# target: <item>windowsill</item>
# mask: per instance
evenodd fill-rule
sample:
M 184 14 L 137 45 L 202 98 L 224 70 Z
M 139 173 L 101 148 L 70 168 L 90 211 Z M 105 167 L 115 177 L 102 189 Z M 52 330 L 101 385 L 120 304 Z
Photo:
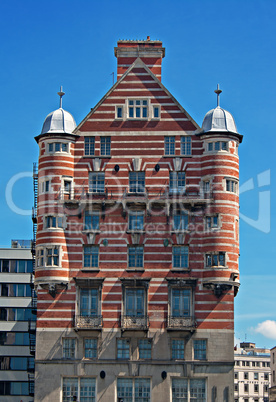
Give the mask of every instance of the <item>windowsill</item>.
M 82 266 L 81 271 L 99 272 L 100 270 L 100 268 L 98 267 L 83 267 Z
M 132 272 L 143 272 L 145 271 L 144 267 L 131 268 L 129 267 L 125 269 L 127 270 L 125 271 Z
M 57 231 L 62 231 L 65 229 L 63 228 L 59 228 L 49 227 L 51 228 L 46 228 L 44 229 L 50 232 L 51 232 L 54 231 L 52 232 Z
M 87 192 L 87 196 L 98 195 L 100 195 L 105 196 L 105 192 Z
M 50 156 L 55 155 L 64 155 L 62 156 L 67 155 L 72 155 L 68 152 L 62 151 L 58 151 L 54 152 L 48 152 L 47 155 L 52 155 Z
M 92 159 L 97 158 L 101 158 L 110 159 L 111 157 L 111 155 L 84 155 L 81 157 L 86 158 Z
M 144 118 L 140 117 L 140 118 L 131 117 L 127 117 L 126 120 L 127 121 L 150 121 L 150 119 L 148 117 Z
M 182 271 L 187 272 L 188 272 L 192 269 L 190 268 L 183 268 L 173 267 L 172 266 L 171 271 L 177 271 L 177 272 L 179 271 L 184 272 Z
M 228 267 L 226 266 L 206 266 L 203 268 L 208 269 L 221 269 L 219 270 L 224 269 L 228 270 Z
M 127 196 L 146 196 L 146 192 L 132 192 L 128 191 L 127 194 Z

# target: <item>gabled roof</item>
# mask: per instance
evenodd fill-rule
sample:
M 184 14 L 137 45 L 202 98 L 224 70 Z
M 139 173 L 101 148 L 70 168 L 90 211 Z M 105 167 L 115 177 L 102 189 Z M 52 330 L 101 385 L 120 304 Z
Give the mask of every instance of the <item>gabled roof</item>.
M 88 114 L 79 124 L 74 131 L 75 134 L 83 125 L 93 114 L 103 103 L 109 96 L 120 84 L 125 78 L 133 69 L 138 67 L 140 68 L 144 68 L 149 75 L 151 76 L 155 83 L 157 83 L 160 87 L 171 99 L 187 117 L 190 122 L 195 126 L 197 130 L 201 128 L 200 127 L 187 112 L 160 81 L 152 72 L 142 60 L 138 57 L 135 61 L 122 76 L 110 89 L 102 98 L 96 105 Z

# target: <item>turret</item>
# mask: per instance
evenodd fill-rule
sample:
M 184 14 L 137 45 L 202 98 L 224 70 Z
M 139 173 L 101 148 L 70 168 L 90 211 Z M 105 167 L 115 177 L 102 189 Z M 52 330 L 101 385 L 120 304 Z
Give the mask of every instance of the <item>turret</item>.
M 209 111 L 205 116 L 203 121 L 202 128 L 198 134 L 203 141 L 202 168 L 202 185 L 204 193 L 208 193 L 211 201 L 207 209 L 204 220 L 204 231 L 202 249 L 204 253 L 204 266 L 203 285 L 205 288 L 212 289 L 215 295 L 219 298 L 225 292 L 233 289 L 236 295 L 239 285 L 239 270 L 238 266 L 239 250 L 239 166 L 238 147 L 242 140 L 242 136 L 237 131 L 236 125 L 233 117 L 230 113 L 219 106 L 219 96 L 221 92 L 219 85 L 215 91 L 217 95 L 217 107 Z
M 35 286 L 39 285 L 53 295 L 60 289 L 66 287 L 69 279 L 69 263 L 67 251 L 65 230 L 67 223 L 63 208 L 62 200 L 73 198 L 74 187 L 73 160 L 74 143 L 76 136 L 73 132 L 76 126 L 73 116 L 62 108 L 62 98 L 64 94 L 61 86 L 61 90 L 57 93 L 60 97 L 60 107 L 48 115 L 45 120 L 40 134 L 35 138 L 39 146 L 38 183 L 37 222 L 36 253 Z

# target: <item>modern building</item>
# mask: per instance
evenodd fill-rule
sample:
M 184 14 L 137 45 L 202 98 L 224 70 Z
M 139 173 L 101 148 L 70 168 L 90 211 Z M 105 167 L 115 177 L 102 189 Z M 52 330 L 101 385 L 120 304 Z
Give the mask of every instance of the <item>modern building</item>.
M 276 367 L 276 345 L 275 347 L 271 349 L 270 354 L 271 376 L 271 387 L 269 391 L 269 401 L 272 402 L 276 402 L 276 381 L 275 377 Z
M 235 380 L 234 391 L 234 402 L 267 402 L 272 400 L 269 397 L 269 389 L 271 381 L 270 356 L 270 349 L 256 348 L 255 343 L 245 342 L 240 343 L 240 347 L 236 347 L 234 352 L 235 360 L 235 369 L 234 376 Z
M 31 249 L 31 242 L 27 241 L 13 240 L 11 248 L 0 248 L 0 402 L 29 402 L 34 400 L 34 365 L 35 343 L 35 331 L 36 317 L 35 313 L 36 307 L 33 303 L 35 300 L 33 292 L 32 280 L 33 264 Z
M 59 93 L 61 106 L 46 117 L 41 133 L 35 137 L 39 147 L 38 173 L 34 177 L 38 181 L 37 210 L 34 219 L 37 225 L 35 282 L 38 298 L 35 401 L 160 401 L 230 401 L 234 399 L 234 298 L 239 286 L 239 197 L 238 193 L 239 171 L 238 147 L 242 140 L 231 114 L 219 106 L 220 88 L 216 90 L 217 106 L 206 114 L 201 128 L 177 101 L 161 82 L 161 67 L 165 52 L 162 42 L 148 39 L 143 41 L 119 40 L 115 51 L 117 62 L 117 82 L 77 126 L 71 114 L 62 108 L 62 88 Z

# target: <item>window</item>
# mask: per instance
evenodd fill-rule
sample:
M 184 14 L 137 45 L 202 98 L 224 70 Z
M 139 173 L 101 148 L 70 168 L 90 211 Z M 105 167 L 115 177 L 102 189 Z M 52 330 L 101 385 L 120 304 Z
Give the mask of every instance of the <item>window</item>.
M 172 378 L 172 402 L 177 402 L 181 401 L 190 402 L 194 401 L 199 402 L 206 402 L 206 388 L 205 379 L 198 379 L 176 378 Z
M 160 106 L 155 106 L 154 104 L 152 111 L 153 109 L 153 119 L 159 119 L 160 117 Z
M 181 269 L 186 268 L 184 269 L 188 268 L 188 264 L 189 248 L 188 246 L 173 246 L 173 251 L 172 255 L 173 261 L 173 268 L 179 268 Z
M 210 180 L 204 180 L 203 183 L 203 190 L 204 194 L 209 194 L 210 192 Z
M 229 192 L 237 193 L 238 184 L 237 181 L 229 179 L 226 179 L 226 191 Z
M 246 361 L 246 366 L 250 366 L 250 362 L 248 361 Z
M 204 340 L 194 340 L 194 359 L 197 360 L 206 360 L 207 345 L 207 341 L 203 339 Z
M 97 317 L 99 313 L 99 290 L 96 288 L 81 288 L 80 291 L 80 307 L 79 305 L 80 312 L 80 316 L 87 317 Z
M 254 392 L 257 393 L 259 392 L 259 388 L 258 384 L 254 384 Z
M 46 228 L 63 228 L 63 221 L 62 216 L 46 216 L 45 221 L 46 219 Z
M 244 384 L 244 392 L 248 393 L 249 392 L 249 388 L 248 384 Z
M 171 291 L 171 313 L 172 317 L 190 317 L 191 315 L 191 289 L 182 288 L 172 288 Z
M 64 199 L 71 199 L 72 195 L 72 180 L 70 180 L 64 179 L 63 182 L 63 193 Z
M 228 142 L 224 141 L 217 141 L 215 142 L 209 142 L 207 146 L 207 150 L 210 152 L 215 151 L 228 151 Z
M 122 119 L 123 117 L 123 106 L 116 106 L 116 118 L 118 119 Z
M 49 153 L 58 152 L 68 152 L 68 143 L 56 142 L 52 143 L 49 143 L 48 145 L 48 149 Z
M 59 248 L 57 247 L 52 247 L 50 248 L 46 248 L 46 265 L 49 266 L 59 266 Z
M 44 249 L 37 249 L 36 262 L 38 267 L 39 266 L 44 266 Z
M 100 224 L 100 216 L 98 212 L 94 212 L 86 210 L 84 216 L 84 230 L 99 230 Z
M 143 252 L 144 254 L 143 246 L 129 246 L 128 251 L 128 267 L 131 268 L 143 268 Z
M 87 156 L 94 156 L 95 154 L 95 137 L 91 136 L 89 136 L 84 138 L 84 155 Z
M 185 191 L 185 172 L 170 172 L 169 179 L 169 192 L 172 193 L 179 193 L 183 194 Z
M 235 372 L 234 375 L 234 379 L 238 379 L 238 372 Z
M 247 380 L 248 380 L 248 372 L 244 372 L 244 379 Z
M 191 155 L 191 136 L 182 136 L 181 139 L 181 152 L 180 150 L 181 155 L 183 155 L 187 156 Z
M 104 193 L 105 189 L 105 173 L 103 172 L 90 172 L 89 175 L 89 192 L 92 193 Z
M 50 190 L 50 182 L 49 180 L 45 180 L 41 182 L 41 193 L 48 193 Z
M 254 373 L 254 380 L 258 380 L 258 373 Z
M 5 296 L 3 297 L 9 296 L 9 288 L 8 284 L 2 283 L 4 284 L 0 284 L 0 296 Z
M 130 344 L 129 339 L 124 338 L 122 339 L 117 339 L 117 358 L 120 359 L 129 359 L 130 357 Z
M 11 332 L 1 331 L 0 334 L 0 345 L 9 345 L 24 346 L 28 346 L 29 344 L 29 333 L 27 332 Z
M 29 382 L 22 382 L 4 381 L 0 381 L 0 395 L 16 395 L 20 396 L 25 395 L 29 395 Z
M 91 338 L 89 339 L 85 339 L 84 342 L 84 354 L 85 358 L 93 359 L 97 358 L 97 339 L 93 339 Z
M 145 172 L 130 172 L 129 175 L 129 192 L 134 193 L 144 193 L 145 191 Z
M 30 297 L 32 296 L 32 292 L 30 284 L 10 284 L 9 287 L 9 296 L 16 297 Z
M 269 374 L 268 373 L 264 373 L 264 380 L 267 380 L 268 382 L 269 378 Z
M 145 315 L 145 292 L 143 288 L 126 288 L 125 295 L 126 300 L 125 301 L 125 315 L 131 317 L 144 317 Z
M 234 384 L 234 391 L 237 392 L 238 392 L 238 384 Z
M 172 339 L 171 344 L 171 349 L 172 359 L 184 359 L 184 339 Z
M 188 229 L 188 214 L 185 212 L 181 211 L 173 215 L 173 229 L 176 231 L 183 231 Z
M 148 117 L 148 100 L 133 100 L 129 99 L 128 102 L 128 118 L 135 119 L 147 119 Z
M 117 378 L 117 393 L 118 401 L 129 402 L 150 402 L 150 378 Z
M 96 402 L 96 378 L 87 378 L 67 377 L 63 377 L 62 397 L 62 401 L 65 402 L 79 401 L 80 402 Z
M 83 265 L 84 263 L 84 268 L 97 268 L 99 265 L 99 247 L 97 246 L 91 246 L 86 245 L 85 247 L 84 245 L 84 260 Z
M 105 137 L 101 137 L 100 139 L 100 143 L 101 155 L 104 156 L 110 156 L 111 154 L 111 137 L 109 136 Z
M 206 230 L 215 229 L 219 228 L 218 227 L 218 214 L 215 215 L 210 216 L 206 216 L 205 218 L 205 222 Z
M 139 339 L 138 342 L 139 355 L 139 359 L 151 359 L 152 348 L 152 344 L 151 339 Z
M 165 155 L 170 156 L 175 155 L 175 137 L 173 136 L 166 136 L 168 137 L 164 137 L 164 145 Z
M 207 253 L 206 256 L 206 267 L 223 266 L 225 267 L 225 252 L 219 252 L 217 253 Z
M 75 357 L 75 338 L 63 338 L 63 345 L 62 343 L 63 349 L 63 358 L 66 359 L 74 359 Z
M 144 215 L 143 213 L 134 211 L 134 212 L 129 213 L 129 217 L 128 228 L 130 231 L 139 231 L 143 230 L 144 226 Z

